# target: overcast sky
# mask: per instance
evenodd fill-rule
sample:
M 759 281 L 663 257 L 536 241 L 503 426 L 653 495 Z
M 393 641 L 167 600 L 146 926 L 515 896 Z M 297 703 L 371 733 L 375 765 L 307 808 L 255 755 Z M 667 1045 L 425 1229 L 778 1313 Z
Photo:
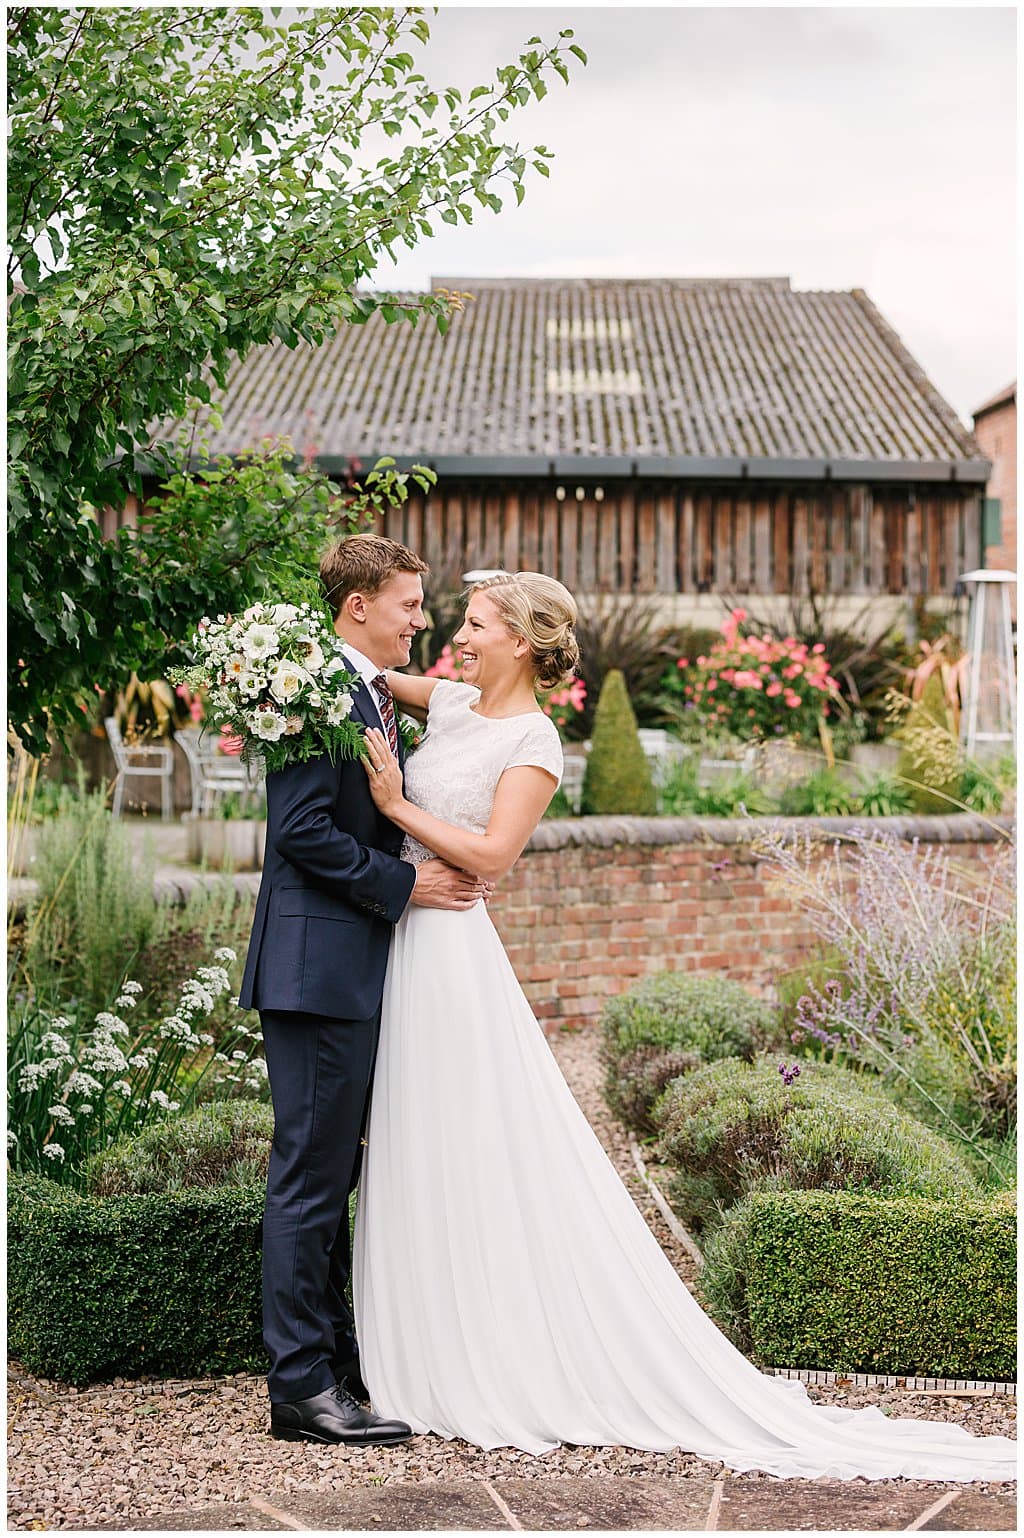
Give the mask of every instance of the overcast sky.
M 1015 375 L 1015 10 L 1008 8 L 607 8 L 558 4 L 541 8 L 441 7 L 421 59 L 431 82 L 464 86 L 488 80 L 497 64 L 511 62 L 533 32 L 549 40 L 569 25 L 590 57 L 566 89 L 554 78 L 548 97 L 514 115 L 515 138 L 556 151 L 549 182 L 534 176 L 519 210 L 510 195 L 501 216 L 480 212 L 472 227 L 449 227 L 379 273 L 386 287 L 426 288 L 432 276 L 787 276 L 800 289 L 864 288 L 963 418 Z

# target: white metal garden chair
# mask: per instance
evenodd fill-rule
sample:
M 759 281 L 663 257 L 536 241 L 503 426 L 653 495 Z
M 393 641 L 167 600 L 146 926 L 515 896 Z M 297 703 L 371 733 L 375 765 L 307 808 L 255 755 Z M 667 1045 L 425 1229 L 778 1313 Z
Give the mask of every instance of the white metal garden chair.
M 244 763 L 239 756 L 224 753 L 216 733 L 203 734 L 198 728 L 182 728 L 176 734 L 176 740 L 183 750 L 190 769 L 192 794 L 191 816 L 204 817 L 212 813 L 217 796 L 233 792 L 248 797 L 263 794 L 257 770 Z
M 120 817 L 123 806 L 126 781 L 130 778 L 160 778 L 161 820 L 170 820 L 173 809 L 173 749 L 167 745 L 146 744 L 130 745 L 125 743 L 117 719 L 110 715 L 104 722 L 107 737 L 114 759 L 117 772 L 114 784 L 112 810 L 114 817 Z

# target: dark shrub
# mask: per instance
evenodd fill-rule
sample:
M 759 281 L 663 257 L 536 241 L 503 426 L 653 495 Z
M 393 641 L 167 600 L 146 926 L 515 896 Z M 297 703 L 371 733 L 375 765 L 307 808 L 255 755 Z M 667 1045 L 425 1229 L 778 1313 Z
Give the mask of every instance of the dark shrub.
M 731 1209 L 708 1243 L 698 1288 L 704 1305 L 737 1347 L 767 1366 L 1012 1381 L 1016 1374 L 1016 1253 L 1014 1200 L 1008 1192 L 993 1198 L 940 1200 L 817 1191 L 757 1192 Z
M 699 1233 L 720 1221 L 722 1211 L 757 1188 L 849 1190 L 943 1198 L 978 1194 L 978 1184 L 962 1154 L 888 1099 L 883 1090 L 851 1070 L 805 1060 L 795 1081 L 786 1084 L 775 1060 L 765 1055 L 752 1063 L 731 1059 L 709 1064 L 672 1083 L 653 1111 L 665 1160 L 675 1166 L 669 1192 L 683 1222 Z

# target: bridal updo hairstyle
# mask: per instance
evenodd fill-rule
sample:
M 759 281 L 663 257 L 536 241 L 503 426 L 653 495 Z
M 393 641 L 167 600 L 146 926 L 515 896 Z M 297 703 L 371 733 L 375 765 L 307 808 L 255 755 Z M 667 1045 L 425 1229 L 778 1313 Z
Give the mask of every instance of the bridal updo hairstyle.
M 557 580 L 543 574 L 531 572 L 507 573 L 502 572 L 475 583 L 471 592 L 485 592 L 510 632 L 526 641 L 530 648 L 537 689 L 547 692 L 569 682 L 578 670 L 580 655 L 574 628 L 577 617 L 577 605 L 569 591 Z

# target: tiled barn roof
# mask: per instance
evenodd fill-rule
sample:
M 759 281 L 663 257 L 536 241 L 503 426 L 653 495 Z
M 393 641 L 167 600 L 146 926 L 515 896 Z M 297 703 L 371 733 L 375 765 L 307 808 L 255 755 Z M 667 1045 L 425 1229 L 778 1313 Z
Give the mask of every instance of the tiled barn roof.
M 437 463 L 440 468 L 527 470 L 541 460 L 586 460 L 607 472 L 626 459 L 642 474 L 696 467 L 696 473 L 740 473 L 739 465 L 839 466 L 869 462 L 909 474 L 919 466 L 942 478 L 985 479 L 979 447 L 862 290 L 843 292 L 794 291 L 786 278 L 735 280 L 495 279 L 443 278 L 433 284 L 475 294 L 443 338 L 431 321 L 386 325 L 377 313 L 363 326 L 349 325 L 320 347 L 271 345 L 256 350 L 232 371 L 222 402 L 224 425 L 211 442 L 215 452 L 237 452 L 265 433 L 289 434 L 298 448 L 311 446 L 327 462 L 387 454 Z

